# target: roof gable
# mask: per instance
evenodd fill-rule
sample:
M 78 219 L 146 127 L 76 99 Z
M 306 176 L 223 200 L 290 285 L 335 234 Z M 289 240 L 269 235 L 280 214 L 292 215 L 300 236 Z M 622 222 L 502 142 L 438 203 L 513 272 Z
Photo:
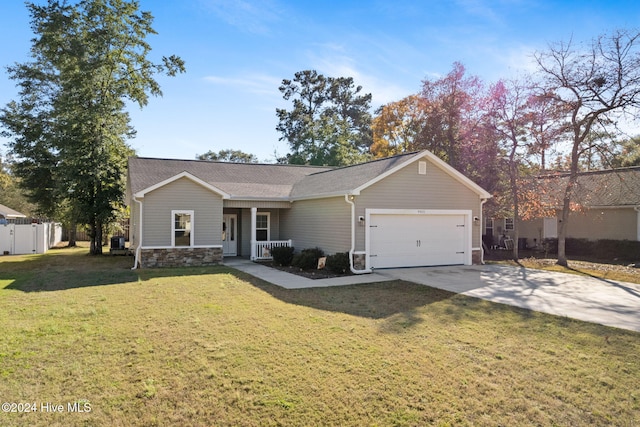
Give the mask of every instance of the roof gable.
M 398 171 L 426 157 L 430 162 L 460 183 L 470 189 L 481 197 L 487 199 L 493 196 L 429 151 L 425 151 L 408 153 L 351 166 L 336 169 L 307 176 L 295 185 L 291 196 L 293 200 L 328 197 L 347 194 L 358 195 L 365 189 L 384 179 Z
M 429 151 L 425 150 L 416 154 L 414 157 L 399 165 L 398 165 L 357 188 L 354 190 L 354 194 L 359 194 L 361 191 L 401 169 L 410 165 L 426 157 L 430 161 L 436 166 L 442 170 L 447 174 L 477 194 L 482 198 L 490 198 L 493 196 L 455 169 Z
M 216 187 L 204 181 L 188 172 L 184 171 L 182 172 L 135 193 L 134 192 L 134 197 L 138 198 L 142 198 L 148 193 L 165 186 L 180 179 L 185 178 L 219 195 L 223 198 L 229 198 L 229 194 L 228 194 Z

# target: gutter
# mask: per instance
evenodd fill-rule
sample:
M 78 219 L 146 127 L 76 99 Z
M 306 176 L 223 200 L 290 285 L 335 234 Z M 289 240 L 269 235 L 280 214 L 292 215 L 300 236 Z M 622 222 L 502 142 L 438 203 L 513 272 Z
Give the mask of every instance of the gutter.
M 142 243 L 142 203 L 134 196 L 132 196 L 133 201 L 137 203 L 139 207 L 139 222 L 140 234 L 138 237 L 137 247 L 136 248 L 134 262 L 134 266 L 130 270 L 136 270 L 139 264 L 139 260 Z
M 354 269 L 353 262 L 353 256 L 355 249 L 355 205 L 352 200 L 349 199 L 350 195 L 346 193 L 344 196 L 347 203 L 351 205 L 351 247 L 349 253 L 349 260 L 350 270 L 352 273 L 357 275 L 371 273 L 374 272 L 370 269 L 358 270 Z
M 482 238 L 483 232 L 482 234 L 483 220 L 483 215 L 484 211 L 483 208 L 484 204 L 489 200 L 487 199 L 481 199 L 480 220 L 480 229 L 481 227 L 480 235 L 481 245 L 480 243 L 481 255 L 480 264 L 485 266 L 484 255 L 484 241 L 483 243 Z

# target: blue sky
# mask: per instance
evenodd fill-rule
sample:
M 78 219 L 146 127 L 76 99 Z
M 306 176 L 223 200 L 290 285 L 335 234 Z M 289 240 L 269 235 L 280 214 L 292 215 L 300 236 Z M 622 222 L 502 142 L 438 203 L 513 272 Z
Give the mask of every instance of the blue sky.
M 419 92 L 423 78 L 436 78 L 449 72 L 454 61 L 462 62 L 470 74 L 477 75 L 488 83 L 532 69 L 532 53 L 560 40 L 586 41 L 604 32 L 618 28 L 637 28 L 640 23 L 640 1 L 606 1 L 462 0 L 440 1 L 399 0 L 387 1 L 183 0 L 140 0 L 141 9 L 151 11 L 155 18 L 154 28 L 159 33 L 147 39 L 153 48 L 152 56 L 156 61 L 163 55 L 177 54 L 186 61 L 187 73 L 173 78 L 157 77 L 165 96 L 151 99 L 146 109 L 131 108 L 132 123 L 138 136 L 129 142 L 140 156 L 190 159 L 209 150 L 238 149 L 257 155 L 261 161 L 274 161 L 274 152 L 281 156 L 289 150 L 286 142 L 278 140 L 276 108 L 289 107 L 277 89 L 283 79 L 292 77 L 297 70 L 314 69 L 327 76 L 349 76 L 368 93 L 373 94 L 373 107 Z M 0 5 L 0 66 L 27 60 L 31 37 L 27 10 L 22 1 L 10 0 Z M 18 94 L 4 70 L 0 76 L 0 105 L 5 105 Z

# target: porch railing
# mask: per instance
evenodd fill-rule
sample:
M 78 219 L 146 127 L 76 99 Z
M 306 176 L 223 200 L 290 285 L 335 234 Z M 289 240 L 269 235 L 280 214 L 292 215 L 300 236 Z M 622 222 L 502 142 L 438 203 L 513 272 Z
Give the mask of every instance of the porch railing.
M 292 240 L 288 240 L 276 241 L 261 241 L 255 242 L 255 249 L 256 247 L 255 256 L 255 260 L 268 260 L 272 259 L 271 249 L 275 247 L 292 247 Z

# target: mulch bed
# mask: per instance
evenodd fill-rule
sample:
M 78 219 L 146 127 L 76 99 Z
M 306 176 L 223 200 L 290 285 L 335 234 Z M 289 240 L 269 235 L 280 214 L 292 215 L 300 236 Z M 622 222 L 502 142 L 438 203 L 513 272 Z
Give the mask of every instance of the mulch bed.
M 323 279 L 341 277 L 349 276 L 354 275 L 349 271 L 343 274 L 338 274 L 326 268 L 318 270 L 301 270 L 300 268 L 291 266 L 283 266 L 277 265 L 272 262 L 260 262 L 260 264 L 286 272 L 310 279 Z

